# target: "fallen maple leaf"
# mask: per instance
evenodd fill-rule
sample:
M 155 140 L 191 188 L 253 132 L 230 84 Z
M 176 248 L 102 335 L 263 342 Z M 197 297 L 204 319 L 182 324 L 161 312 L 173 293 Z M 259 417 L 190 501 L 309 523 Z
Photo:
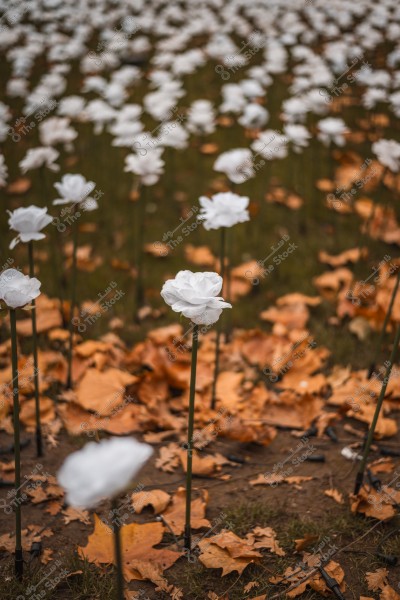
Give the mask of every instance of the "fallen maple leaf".
M 200 551 L 199 559 L 202 564 L 208 568 L 222 568 L 222 577 L 236 570 L 240 575 L 248 565 L 257 561 L 263 556 L 251 547 L 247 542 L 239 537 L 231 531 L 224 531 L 215 536 L 201 540 L 198 544 Z
M 185 520 L 186 496 L 186 488 L 180 487 L 172 498 L 171 502 L 167 508 L 162 514 L 163 516 L 175 535 L 179 535 L 184 532 Z M 204 488 L 200 493 L 200 497 L 191 501 L 191 526 L 193 530 L 211 526 L 210 522 L 205 517 L 205 513 L 208 500 L 208 492 Z
M 142 510 L 147 506 L 152 506 L 155 514 L 159 514 L 165 510 L 169 503 L 171 498 L 170 494 L 169 494 L 164 491 L 159 489 L 154 490 L 137 492 L 132 494 L 131 498 L 132 502 L 132 506 L 137 514 L 141 514 Z

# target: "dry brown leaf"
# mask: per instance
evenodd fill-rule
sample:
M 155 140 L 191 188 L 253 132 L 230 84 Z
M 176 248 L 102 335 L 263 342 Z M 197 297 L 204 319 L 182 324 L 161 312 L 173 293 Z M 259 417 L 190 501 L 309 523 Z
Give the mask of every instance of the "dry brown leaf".
M 107 416 L 111 414 L 118 405 L 122 404 L 126 386 L 136 383 L 139 379 L 136 376 L 116 368 L 110 368 L 103 372 L 91 367 L 86 372 L 76 389 L 76 403 L 86 409 L 95 411 L 102 416 Z
M 186 490 L 180 486 L 172 498 L 170 503 L 166 510 L 162 513 L 175 535 L 179 535 L 184 532 L 185 518 Z M 206 508 L 208 501 L 208 492 L 204 488 L 200 493 L 200 497 L 194 499 L 191 503 L 191 525 L 194 530 L 204 527 L 210 527 L 210 523 L 205 517 Z
M 335 488 L 331 488 L 331 489 L 324 490 L 324 494 L 334 500 L 339 504 L 343 504 L 344 503 L 343 494 L 336 489 Z
M 132 499 L 132 505 L 134 509 L 137 514 L 141 514 L 142 510 L 147 506 L 152 506 L 155 514 L 159 514 L 165 510 L 169 503 L 171 498 L 170 494 L 164 491 L 159 489 L 147 491 L 142 491 L 132 494 L 131 501 Z
M 124 576 L 127 581 L 140 580 L 147 578 L 152 579 L 154 572 L 159 579 L 161 572 L 172 566 L 181 555 L 166 548 L 160 550 L 153 548 L 162 541 L 164 528 L 161 522 L 143 524 L 133 523 L 121 527 L 121 540 Z M 90 562 L 97 564 L 114 564 L 114 548 L 112 530 L 102 522 L 100 518 L 94 514 L 94 532 L 89 536 L 88 543 L 85 547 L 78 547 L 78 552 L 82 558 L 86 558 Z
M 368 572 L 364 575 L 368 586 L 368 590 L 373 591 L 377 591 L 383 589 L 388 583 L 388 579 L 389 571 L 385 568 L 380 568 L 373 572 Z

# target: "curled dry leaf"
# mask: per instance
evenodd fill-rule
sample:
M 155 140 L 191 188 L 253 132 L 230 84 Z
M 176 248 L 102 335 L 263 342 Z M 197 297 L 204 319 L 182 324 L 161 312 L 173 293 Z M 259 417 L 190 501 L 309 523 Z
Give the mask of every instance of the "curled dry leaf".
M 146 506 L 152 506 L 155 514 L 161 513 L 165 510 L 169 503 L 171 498 L 170 494 L 164 491 L 159 489 L 154 490 L 137 492 L 138 493 L 133 493 L 131 497 L 132 505 L 136 513 L 140 514 Z
M 200 562 L 208 568 L 222 568 L 222 577 L 236 570 L 240 575 L 248 565 L 257 561 L 262 555 L 251 546 L 247 541 L 242 539 L 230 531 L 224 531 L 219 534 L 202 540 L 198 544 L 201 552 L 199 556 Z
M 343 494 L 336 489 L 333 488 L 331 489 L 324 490 L 324 494 L 334 500 L 339 504 L 343 504 L 344 503 Z

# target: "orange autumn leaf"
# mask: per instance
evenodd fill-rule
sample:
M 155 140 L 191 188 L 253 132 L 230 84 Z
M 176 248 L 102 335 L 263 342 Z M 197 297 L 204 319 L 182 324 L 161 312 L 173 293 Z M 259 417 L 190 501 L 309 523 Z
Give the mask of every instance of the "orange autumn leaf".
M 100 371 L 94 368 L 89 368 L 76 388 L 76 403 L 85 409 L 95 411 L 102 416 L 107 416 L 111 414 L 115 408 L 123 402 L 125 387 L 139 381 L 136 376 L 116 368 L 111 368 L 104 371 Z
M 344 503 L 343 494 L 336 489 L 333 488 L 331 489 L 324 490 L 324 494 L 334 500 L 339 504 L 343 504 Z
M 186 490 L 181 486 L 173 496 L 169 505 L 163 513 L 162 513 L 175 535 L 180 535 L 184 530 L 185 520 Z M 200 497 L 191 500 L 191 525 L 194 530 L 204 527 L 210 527 L 210 523 L 205 517 L 206 508 L 208 501 L 208 493 L 204 488 L 200 493 Z
M 140 514 L 146 506 L 152 506 L 155 514 L 159 514 L 165 510 L 169 503 L 171 498 L 170 494 L 164 491 L 159 489 L 154 490 L 137 492 L 132 494 L 131 498 L 132 504 L 136 514 Z
M 166 548 L 159 550 L 153 547 L 161 543 L 165 527 L 160 522 L 140 524 L 136 523 L 122 526 L 121 531 L 121 540 L 124 577 L 127 581 L 138 580 L 152 577 L 152 572 L 160 573 L 174 564 L 182 554 L 170 550 Z M 112 531 L 95 513 L 94 518 L 94 531 L 89 537 L 87 545 L 83 547 L 78 547 L 78 552 L 80 556 L 97 565 L 114 563 L 114 548 Z

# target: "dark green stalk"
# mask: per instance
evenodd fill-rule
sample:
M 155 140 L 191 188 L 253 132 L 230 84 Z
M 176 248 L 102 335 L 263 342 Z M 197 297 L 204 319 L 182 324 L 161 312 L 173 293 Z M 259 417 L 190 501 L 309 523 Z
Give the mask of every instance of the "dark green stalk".
M 72 374 L 73 341 L 74 329 L 73 321 L 76 303 L 76 290 L 77 268 L 77 257 L 78 235 L 78 220 L 75 214 L 76 211 L 75 206 L 72 212 L 73 218 L 73 248 L 71 274 L 71 299 L 70 308 L 69 331 L 68 365 L 67 380 L 66 386 L 69 390 L 72 386 L 73 381 Z
M 120 525 L 118 521 L 118 517 L 116 517 L 113 522 L 114 522 L 113 528 L 114 532 L 114 548 L 115 552 L 116 574 L 116 600 L 124 600 L 124 579 L 123 575 L 122 554 L 121 533 L 121 529 Z M 117 501 L 114 499 L 112 502 L 112 507 L 114 515 L 118 513 Z
M 136 310 L 138 311 L 143 305 L 144 300 L 143 279 L 143 238 L 145 223 L 146 196 L 145 187 L 141 185 L 139 198 L 137 202 L 136 235 L 136 255 L 135 259 L 136 275 Z
M 367 462 L 370 449 L 373 439 L 376 427 L 381 409 L 393 366 L 397 358 L 398 350 L 400 339 L 400 324 L 397 328 L 393 347 L 388 366 L 387 366 L 379 397 L 378 398 L 374 415 L 368 434 L 363 453 L 363 457 L 357 474 L 355 486 L 354 494 L 358 494 L 362 486 Z
M 43 456 L 43 449 L 41 425 L 40 408 L 38 369 L 37 331 L 36 320 L 36 302 L 34 298 L 31 304 L 32 308 L 31 312 L 32 330 L 33 355 L 34 367 L 34 380 L 35 402 L 36 435 L 36 441 L 37 457 Z M 28 243 L 29 253 L 29 260 L 30 276 L 31 278 L 35 277 L 33 242 L 32 240 Z
M 16 315 L 15 309 L 10 309 L 11 340 L 12 342 L 12 375 L 13 397 L 13 416 L 14 438 L 15 477 L 15 495 L 14 499 L 15 505 L 15 525 L 16 529 L 15 562 L 15 574 L 17 579 L 21 581 L 23 574 L 22 535 L 21 532 L 21 476 L 20 453 L 20 430 L 19 407 L 18 370 L 17 342 Z
M 191 552 L 191 506 L 192 484 L 192 454 L 194 445 L 193 440 L 194 421 L 195 399 L 196 372 L 197 362 L 198 338 L 198 325 L 195 325 L 193 330 L 192 339 L 191 377 L 190 382 L 189 412 L 188 419 L 188 435 L 187 450 L 188 454 L 187 463 L 186 488 L 186 504 L 185 519 L 184 542 L 184 547 L 187 551 Z
M 371 363 L 368 373 L 368 379 L 370 379 L 374 370 L 380 350 L 381 350 L 387 327 L 389 321 L 392 313 L 394 303 L 397 293 L 400 281 L 400 268 L 399 268 L 395 285 L 393 289 L 391 298 L 389 306 L 385 316 L 384 322 L 382 328 L 376 348 L 373 361 Z
M 216 401 L 216 388 L 219 371 L 220 340 L 222 331 L 222 314 L 217 324 L 216 341 L 215 364 L 213 383 L 212 387 L 211 408 L 213 410 L 215 409 Z M 224 278 L 225 247 L 225 227 L 221 227 L 220 240 L 220 274 L 223 280 Z

